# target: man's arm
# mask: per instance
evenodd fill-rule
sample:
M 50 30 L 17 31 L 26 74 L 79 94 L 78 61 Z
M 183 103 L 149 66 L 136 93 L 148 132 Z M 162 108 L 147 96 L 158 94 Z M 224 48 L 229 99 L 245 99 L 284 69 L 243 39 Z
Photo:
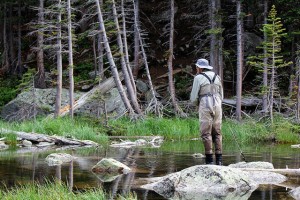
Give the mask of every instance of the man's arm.
M 191 93 L 190 98 L 191 103 L 195 105 L 197 105 L 198 100 L 199 96 L 198 93 L 199 95 L 200 83 L 199 78 L 196 76 L 194 79 Z

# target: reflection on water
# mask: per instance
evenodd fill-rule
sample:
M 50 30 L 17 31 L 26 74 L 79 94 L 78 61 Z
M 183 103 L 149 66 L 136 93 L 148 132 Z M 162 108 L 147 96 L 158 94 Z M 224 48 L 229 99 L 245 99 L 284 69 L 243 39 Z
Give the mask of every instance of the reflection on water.
M 53 180 L 57 179 L 67 183 L 70 188 L 85 189 L 103 187 L 113 195 L 124 194 L 133 191 L 138 195 L 138 199 L 165 199 L 152 191 L 143 190 L 138 187 L 142 183 L 140 178 L 145 178 L 161 176 L 181 170 L 194 165 L 204 164 L 204 158 L 196 158 L 192 156 L 195 153 L 200 153 L 204 152 L 201 142 L 197 141 L 166 143 L 160 148 L 146 148 L 124 149 L 109 148 L 109 147 L 93 149 L 80 149 L 64 152 L 71 154 L 77 158 L 74 162 L 60 166 L 46 166 L 45 157 L 53 152 L 18 154 L 13 150 L 0 152 L 1 156 L 0 161 L 0 175 L 2 184 L 1 187 L 12 187 L 16 185 L 21 185 L 35 181 L 42 184 L 49 180 Z M 249 145 L 241 147 L 248 162 L 253 161 L 263 161 L 272 162 L 275 168 L 299 168 L 299 153 L 300 149 L 291 149 L 289 145 Z M 111 157 L 123 163 L 132 168 L 132 172 L 128 174 L 115 177 L 112 182 L 105 181 L 103 177 L 99 177 L 91 172 L 91 168 L 104 157 Z M 293 199 L 287 192 L 290 190 L 285 187 L 272 185 L 263 185 L 256 190 L 246 199 L 260 199 L 264 200 L 271 199 Z M 224 165 L 242 161 L 242 157 L 234 143 L 224 143 Z M 300 185 L 300 181 L 295 177 L 288 183 L 290 187 L 296 187 Z

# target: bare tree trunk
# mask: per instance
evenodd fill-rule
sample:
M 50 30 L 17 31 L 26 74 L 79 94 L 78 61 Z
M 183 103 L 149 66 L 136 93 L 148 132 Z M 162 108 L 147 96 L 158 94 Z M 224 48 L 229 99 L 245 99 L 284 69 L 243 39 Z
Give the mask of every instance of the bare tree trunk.
M 264 113 L 268 112 L 268 99 L 267 95 L 268 79 L 268 62 L 267 53 L 267 49 L 268 48 L 264 47 L 264 51 L 263 68 L 263 95 L 262 102 L 263 100 L 262 109 Z M 267 24 L 268 8 L 268 0 L 264 0 L 264 24 Z M 268 33 L 264 32 L 264 40 L 266 43 L 267 39 L 267 34 Z
M 98 45 L 97 48 L 98 56 L 97 61 L 98 65 L 99 79 L 99 85 L 104 76 L 104 70 L 103 65 L 104 67 L 103 58 L 104 54 L 103 39 L 103 35 L 101 31 L 99 31 L 99 33 L 97 36 Z M 103 4 L 103 0 L 99 0 L 101 1 L 99 2 L 102 7 Z M 98 28 L 101 30 L 101 27 Z
M 36 87 L 41 88 L 46 88 L 45 79 L 44 60 L 44 52 L 43 48 L 44 42 L 44 34 L 43 30 L 44 22 L 44 0 L 40 0 L 40 2 L 38 14 L 38 23 L 41 28 L 38 30 L 37 37 L 37 69 L 38 71 L 37 76 L 37 80 Z
M 168 71 L 169 85 L 169 89 L 172 102 L 173 106 L 174 106 L 174 110 L 177 116 L 179 113 L 179 115 L 184 116 L 182 111 L 180 107 L 178 105 L 176 98 L 175 87 L 173 79 L 173 54 L 174 30 L 174 17 L 175 13 L 174 6 L 174 0 L 170 0 L 170 7 L 171 11 L 170 22 L 170 34 L 169 41 L 168 60 Z
M 73 111 L 74 103 L 74 87 L 73 68 L 73 44 L 72 27 L 71 2 L 71 0 L 67 0 L 68 19 L 68 44 L 69 50 L 68 48 L 69 60 L 69 80 L 70 84 L 69 89 L 69 98 L 70 104 L 69 102 L 70 107 L 70 111 L 69 113 L 72 119 L 74 116 L 74 109 Z
M 116 8 L 115 2 L 116 1 L 112 0 L 113 6 L 113 13 L 116 27 L 117 31 L 117 42 L 119 46 L 120 57 L 121 61 L 122 73 L 123 71 L 125 83 L 127 88 L 127 92 L 129 96 L 129 98 L 136 113 L 140 114 L 142 113 L 139 106 L 135 92 L 133 88 L 131 80 L 129 74 L 124 55 L 124 51 L 123 50 L 124 48 L 122 40 L 121 33 L 119 26 L 118 16 Z
M 57 74 L 58 72 L 57 79 L 57 92 L 56 96 L 55 113 L 55 117 L 59 116 L 60 111 L 61 107 L 61 102 L 62 84 L 62 42 L 61 23 L 62 23 L 61 16 L 61 9 L 60 11 L 61 5 L 61 0 L 58 0 L 58 5 L 59 9 L 57 19 L 57 54 L 56 52 L 57 58 Z
M 144 47 L 140 31 L 138 26 L 139 25 L 135 23 L 138 21 L 136 19 L 134 20 L 135 24 L 135 28 L 139 42 L 140 47 L 142 52 L 143 60 L 144 58 L 145 68 L 149 85 L 152 97 L 151 103 L 150 101 L 148 108 L 149 107 L 149 111 L 151 111 L 151 109 L 150 107 L 153 107 L 155 114 L 159 116 L 159 117 L 161 116 L 161 112 L 159 106 L 159 104 L 156 97 L 152 81 L 148 65 L 147 56 Z M 137 17 L 137 13 L 138 11 L 135 7 L 135 5 L 134 0 L 133 0 L 134 12 L 135 19 Z
M 6 2 L 4 2 L 3 17 L 3 47 L 4 45 L 3 54 L 3 59 L 4 57 L 3 61 L 2 66 L 3 64 L 3 71 L 6 72 L 9 70 L 10 64 L 8 53 L 9 49 L 7 39 L 7 6 Z
M 275 38 L 273 38 L 272 41 L 273 46 L 272 49 L 272 62 L 271 69 L 270 86 L 270 103 L 269 108 L 271 124 L 273 124 L 273 108 L 274 98 L 275 82 L 275 69 L 276 65 L 275 60 L 275 48 L 274 46 L 275 42 Z
M 15 72 L 14 68 L 15 70 L 16 58 L 15 50 L 14 37 L 14 32 L 12 24 L 13 18 L 12 9 L 13 11 L 12 3 L 10 3 L 9 6 L 9 22 L 8 37 L 9 43 L 10 63 L 10 70 L 12 73 L 16 73 Z
M 21 38 L 22 40 L 21 29 L 21 2 L 22 1 L 18 0 L 18 50 L 17 63 L 17 67 L 16 72 L 17 70 L 17 75 L 20 77 L 21 76 L 23 72 L 22 63 L 22 42 Z
M 297 92 L 297 103 L 296 118 L 299 123 L 300 121 L 300 47 L 298 44 L 297 47 L 297 53 L 296 60 L 297 74 L 297 78 L 298 84 L 297 82 L 298 87 Z
M 218 63 L 218 46 L 216 34 L 217 28 L 216 16 L 217 12 L 216 4 L 216 0 L 211 0 L 209 4 L 209 8 L 210 12 L 209 11 L 210 21 L 210 27 L 211 31 L 210 36 L 210 65 L 214 67 L 214 70 L 217 74 L 219 70 Z
M 138 75 L 138 73 L 140 66 L 140 61 L 139 63 L 140 57 L 140 48 L 138 36 L 138 29 L 140 32 L 139 11 L 139 0 L 134 0 L 135 12 L 135 22 L 133 22 L 137 25 L 135 25 L 134 34 L 134 62 L 133 71 L 133 75 L 135 78 L 136 79 Z
M 98 65 L 98 69 L 100 81 L 99 82 L 103 79 L 104 75 L 104 69 L 103 65 L 104 67 L 103 59 L 104 53 L 103 49 L 104 51 L 103 42 L 103 34 L 101 33 L 100 32 L 97 36 L 97 42 L 98 40 L 97 44 L 98 44 L 97 48 L 98 56 L 97 61 Z
M 242 10 L 241 1 L 239 0 L 236 1 L 237 13 L 237 71 L 236 90 L 236 100 L 237 98 L 236 107 L 236 117 L 238 121 L 241 121 L 241 107 L 242 87 L 242 81 L 243 61 L 243 42 L 242 37 L 243 31 Z
M 126 18 L 124 4 L 124 0 L 121 0 L 121 7 L 122 17 L 123 33 L 123 41 L 124 47 L 125 59 L 126 65 L 129 75 L 132 86 L 134 90 L 136 96 L 136 87 L 135 82 L 132 71 L 130 64 L 129 58 L 128 47 L 127 39 L 126 22 Z
M 100 29 L 103 33 L 103 40 L 107 55 L 109 63 L 110 63 L 112 73 L 117 86 L 119 92 L 125 106 L 128 110 L 131 115 L 132 113 L 133 115 L 134 111 L 126 95 L 126 93 L 124 89 L 120 80 L 118 72 L 112 55 L 105 28 L 102 14 L 100 5 L 99 0 L 96 0 L 98 17 L 100 25 Z
M 217 72 L 220 77 L 222 82 L 223 82 L 223 67 L 224 69 L 223 60 L 223 41 L 222 32 L 220 32 L 218 35 L 218 43 L 217 41 L 218 45 L 218 61 L 217 65 L 219 69 L 218 68 L 218 72 Z M 221 31 L 222 26 L 222 23 L 221 18 L 219 15 L 217 22 L 217 26 Z M 216 4 L 217 11 L 221 10 L 221 1 L 219 0 L 217 0 L 217 6 Z

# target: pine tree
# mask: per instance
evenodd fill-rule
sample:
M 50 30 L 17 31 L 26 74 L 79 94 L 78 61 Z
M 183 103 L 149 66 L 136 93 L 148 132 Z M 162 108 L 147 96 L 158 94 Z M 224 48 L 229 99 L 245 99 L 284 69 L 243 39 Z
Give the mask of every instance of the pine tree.
M 268 73 L 269 79 L 269 83 L 267 88 L 264 87 L 262 91 L 263 94 L 267 94 L 268 98 L 268 110 L 272 124 L 273 122 L 273 111 L 274 97 L 277 91 L 276 83 L 277 79 L 276 73 L 278 68 L 285 67 L 291 64 L 290 62 L 284 62 L 283 57 L 281 54 L 281 40 L 286 34 L 282 24 L 281 19 L 277 16 L 277 12 L 274 4 L 269 13 L 267 21 L 268 23 L 263 25 L 263 29 L 262 30 L 266 37 L 265 41 L 262 43 L 262 47 L 265 53 L 262 54 L 255 57 L 251 57 L 249 64 L 262 68 L 266 65 Z M 264 58 L 268 60 L 268 62 L 263 62 Z

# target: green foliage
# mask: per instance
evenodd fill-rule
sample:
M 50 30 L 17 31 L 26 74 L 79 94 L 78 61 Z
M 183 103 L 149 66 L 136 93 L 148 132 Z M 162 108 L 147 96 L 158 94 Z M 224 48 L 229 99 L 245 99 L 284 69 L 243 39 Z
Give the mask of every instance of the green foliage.
M 36 70 L 33 68 L 29 68 L 27 72 L 23 74 L 21 81 L 17 88 L 17 90 L 22 91 L 27 91 L 28 89 L 33 87 L 34 81 L 34 77 L 36 73 Z
M 14 98 L 16 97 L 17 93 L 16 87 L 18 83 L 18 80 L 16 78 L 4 79 L 0 78 L 0 111 L 2 107 Z

